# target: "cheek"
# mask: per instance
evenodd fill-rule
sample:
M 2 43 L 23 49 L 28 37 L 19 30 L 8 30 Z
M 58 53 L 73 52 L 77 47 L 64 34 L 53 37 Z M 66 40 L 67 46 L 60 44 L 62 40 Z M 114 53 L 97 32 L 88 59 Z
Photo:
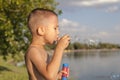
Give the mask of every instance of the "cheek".
M 54 39 L 54 35 L 51 33 L 47 34 L 46 33 L 45 39 L 48 43 L 52 43 Z
M 53 30 L 51 30 L 48 34 L 51 38 L 55 38 L 56 36 L 56 32 Z
M 55 40 L 57 36 L 56 31 L 52 30 L 50 30 L 46 33 L 46 37 L 47 41 L 51 42 Z

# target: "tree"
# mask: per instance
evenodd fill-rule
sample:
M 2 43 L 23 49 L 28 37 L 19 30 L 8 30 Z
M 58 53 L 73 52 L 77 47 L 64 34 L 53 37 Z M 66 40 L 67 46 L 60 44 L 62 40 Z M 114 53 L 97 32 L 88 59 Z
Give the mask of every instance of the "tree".
M 0 55 L 3 55 L 5 60 L 8 54 L 12 54 L 13 58 L 15 56 L 13 55 L 20 53 L 24 53 L 30 42 L 31 41 L 29 41 L 31 37 L 30 38 L 30 34 L 27 27 L 26 22 L 27 19 L 26 19 L 29 13 L 32 9 L 40 7 L 38 8 L 42 8 L 49 9 L 56 11 L 59 15 L 61 12 L 61 10 L 56 9 L 56 6 L 59 4 L 54 0 L 0 0 Z

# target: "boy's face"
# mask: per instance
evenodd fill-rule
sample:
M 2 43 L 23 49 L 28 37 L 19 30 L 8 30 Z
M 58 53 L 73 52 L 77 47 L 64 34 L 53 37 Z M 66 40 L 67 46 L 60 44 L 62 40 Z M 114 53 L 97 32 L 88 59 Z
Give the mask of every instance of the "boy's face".
M 56 41 L 57 41 L 59 35 L 58 24 L 58 20 L 57 16 L 51 16 L 49 19 L 49 23 L 47 27 L 46 26 L 45 38 L 44 36 L 46 43 L 52 44 Z

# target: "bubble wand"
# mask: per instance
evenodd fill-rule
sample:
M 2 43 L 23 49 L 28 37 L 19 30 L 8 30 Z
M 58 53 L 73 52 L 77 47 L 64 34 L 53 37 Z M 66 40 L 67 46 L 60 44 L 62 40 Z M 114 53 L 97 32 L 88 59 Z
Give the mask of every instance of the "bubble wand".
M 64 63 L 62 69 L 64 71 L 68 73 L 69 67 L 67 63 Z M 68 74 L 63 73 L 62 76 L 62 80 L 67 80 L 67 78 Z

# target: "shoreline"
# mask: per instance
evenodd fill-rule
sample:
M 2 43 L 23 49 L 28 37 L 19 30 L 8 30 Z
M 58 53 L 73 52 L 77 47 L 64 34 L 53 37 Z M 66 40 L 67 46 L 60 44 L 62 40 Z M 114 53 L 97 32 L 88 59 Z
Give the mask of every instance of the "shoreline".
M 74 52 L 88 52 L 101 51 L 120 51 L 120 49 L 78 49 L 76 50 L 64 50 L 64 53 L 71 53 L 71 51 L 74 55 Z M 54 51 L 55 50 L 49 50 L 46 52 L 50 55 L 53 55 Z
M 67 50 L 63 51 L 66 53 L 73 52 L 82 52 L 95 51 L 120 51 L 120 49 L 79 49 L 77 50 Z

